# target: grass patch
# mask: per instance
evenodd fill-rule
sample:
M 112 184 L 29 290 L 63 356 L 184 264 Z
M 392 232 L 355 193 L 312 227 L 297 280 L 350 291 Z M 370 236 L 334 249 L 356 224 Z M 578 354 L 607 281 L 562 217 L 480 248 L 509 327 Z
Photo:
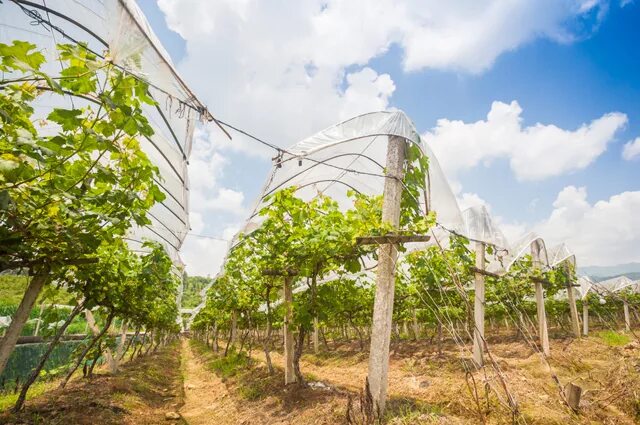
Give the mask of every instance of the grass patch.
M 390 399 L 387 404 L 387 409 L 385 413 L 385 423 L 396 425 L 409 425 L 417 423 L 439 423 L 439 418 L 444 414 L 439 406 L 431 405 L 421 401 L 408 398 L 400 398 L 398 399 Z
M 27 401 L 44 393 L 54 388 L 58 385 L 58 381 L 50 381 L 46 382 L 35 382 L 30 388 L 27 394 L 26 400 Z M 20 393 L 15 393 L 11 392 L 0 395 L 0 411 L 4 411 L 13 407 Z
M 230 349 L 227 356 L 218 357 L 210 361 L 209 364 L 210 369 L 217 373 L 222 379 L 227 379 L 236 375 L 240 372 L 246 370 L 250 363 L 250 358 L 243 353 L 238 353 Z
M 630 336 L 611 330 L 604 330 L 606 331 L 601 331 L 597 333 L 597 337 L 601 339 L 605 344 L 613 347 L 622 346 L 628 344 L 631 340 Z

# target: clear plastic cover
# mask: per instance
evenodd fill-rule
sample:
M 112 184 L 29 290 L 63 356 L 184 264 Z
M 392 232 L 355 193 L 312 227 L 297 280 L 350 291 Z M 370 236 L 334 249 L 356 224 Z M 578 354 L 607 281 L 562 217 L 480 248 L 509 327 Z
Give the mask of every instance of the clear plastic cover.
M 155 133 L 152 137 L 140 140 L 142 148 L 160 171 L 160 177 L 157 182 L 167 196 L 164 202 L 153 207 L 150 214 L 152 225 L 144 229 L 134 228 L 129 235 L 133 249 L 140 249 L 143 239 L 150 239 L 162 243 L 177 265 L 181 264 L 178 252 L 189 229 L 188 212 L 188 185 L 187 162 L 191 147 L 193 132 L 196 122 L 206 110 L 180 78 L 169 56 L 155 35 L 135 1 L 131 0 L 49 0 L 25 3 L 5 2 L 0 4 L 0 42 L 9 43 L 15 39 L 27 41 L 36 44 L 47 60 L 43 70 L 55 76 L 60 70 L 56 48 L 57 43 L 84 42 L 92 52 L 102 56 L 108 51 L 110 60 L 123 69 L 150 83 L 150 94 L 157 101 L 157 106 L 145 106 L 145 113 Z M 35 105 L 36 117 L 46 117 L 53 107 L 84 107 L 86 101 L 56 94 L 45 94 L 39 98 Z M 56 127 L 51 126 L 42 128 L 44 133 L 56 131 Z

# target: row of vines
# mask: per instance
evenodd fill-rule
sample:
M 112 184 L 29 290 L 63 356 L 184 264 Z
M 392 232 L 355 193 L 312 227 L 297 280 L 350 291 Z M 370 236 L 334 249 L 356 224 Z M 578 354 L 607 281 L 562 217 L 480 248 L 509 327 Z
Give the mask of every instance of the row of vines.
M 365 351 L 370 343 L 375 295 L 375 266 L 383 252 L 377 244 L 362 244 L 362 237 L 389 235 L 424 235 L 437 224 L 435 213 L 422 211 L 420 204 L 428 162 L 417 146 L 407 145 L 399 230 L 382 221 L 383 197 L 363 195 L 354 191 L 346 192 L 353 206 L 346 211 L 340 208 L 338 202 L 320 193 L 307 202 L 296 196 L 296 187 L 289 187 L 266 197 L 259 212 L 262 222 L 257 229 L 236 239 L 222 270 L 208 292 L 206 304 L 195 317 L 191 328 L 197 337 L 224 355 L 237 350 L 249 352 L 256 347 L 261 347 L 269 373 L 275 373 L 270 353 L 287 343 L 286 328 L 294 329 L 293 371 L 297 384 L 305 385 L 305 379 L 300 360 L 305 350 L 330 351 L 351 340 L 360 351 Z M 398 244 L 400 256 L 395 264 L 395 295 L 393 299 L 392 339 L 427 339 L 440 348 L 445 340 L 452 341 L 472 358 L 471 347 L 474 336 L 474 279 L 477 273 L 474 242 L 452 231 L 445 240 L 432 240 L 431 244 Z M 529 253 L 518 259 L 504 275 L 486 274 L 485 316 L 488 327 L 484 348 L 489 355 L 489 366 L 500 377 L 500 367 L 491 361 L 490 342 L 492 337 L 510 335 L 527 343 L 542 355 L 536 320 L 537 308 L 534 282 L 543 282 L 547 320 L 556 334 L 572 335 L 570 309 L 565 295 L 577 279 L 572 265 L 564 263 L 554 268 L 542 268 Z M 592 293 L 584 300 L 578 300 L 577 308 L 588 303 L 594 324 L 606 328 L 619 327 L 623 298 L 632 306 L 637 317 L 638 294 L 613 294 L 604 296 Z M 507 381 L 502 380 L 503 386 L 494 391 L 507 393 L 505 407 L 514 417 L 518 416 L 517 401 L 510 399 Z M 504 253 L 490 244 L 484 244 L 487 260 L 499 261 Z M 287 303 L 287 285 L 292 285 L 292 304 Z M 478 365 L 470 361 L 464 363 L 467 370 L 477 370 Z
M 40 332 L 47 345 L 41 349 L 29 375 L 20 385 L 20 395 L 14 409 L 21 410 L 28 390 L 38 377 L 62 376 L 62 387 L 83 364 L 84 375 L 90 375 L 95 365 L 106 359 L 114 372 L 126 355 L 133 357 L 165 343 L 179 331 L 177 299 L 180 276 L 162 245 L 144 240 L 143 250 L 133 251 L 127 241 L 133 226 L 150 225 L 150 207 L 166 198 L 160 186 L 159 171 L 140 147 L 139 139 L 151 136 L 153 131 L 143 112 L 144 106 L 156 104 L 148 94 L 147 84 L 88 51 L 83 45 L 56 45 L 58 61 L 46 64 L 45 56 L 31 43 L 15 41 L 11 45 L 0 44 L 0 273 L 28 275 L 29 282 L 0 343 L 0 376 L 6 367 L 23 329 L 29 318 L 36 316 L 52 326 L 43 326 Z M 67 310 L 49 309 L 39 313 L 33 305 L 55 291 L 65 294 Z M 63 342 L 65 332 L 83 314 L 88 335 L 75 343 Z M 72 350 L 69 361 L 45 369 L 61 351 Z M 51 102 L 66 106 L 52 108 Z

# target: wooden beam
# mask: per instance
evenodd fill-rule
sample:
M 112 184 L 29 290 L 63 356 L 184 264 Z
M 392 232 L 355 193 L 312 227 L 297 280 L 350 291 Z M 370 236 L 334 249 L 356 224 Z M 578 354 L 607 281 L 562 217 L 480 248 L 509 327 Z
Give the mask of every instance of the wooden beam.
M 473 266 L 469 267 L 469 268 L 472 272 L 486 276 L 497 278 L 503 277 L 502 276 L 496 273 L 490 272 L 480 268 Z
M 400 243 L 421 242 L 425 242 L 430 240 L 430 235 L 406 235 L 386 234 L 388 235 L 376 236 L 371 236 L 357 237 L 355 242 L 359 245 L 384 244 L 396 244 Z

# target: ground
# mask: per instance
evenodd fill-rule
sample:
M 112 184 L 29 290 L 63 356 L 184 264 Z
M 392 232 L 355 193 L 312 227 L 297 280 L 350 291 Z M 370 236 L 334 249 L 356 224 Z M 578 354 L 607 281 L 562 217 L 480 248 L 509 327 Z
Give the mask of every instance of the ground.
M 0 415 L 0 424 L 87 424 L 114 424 L 148 425 L 155 424 L 185 424 L 182 419 L 168 421 L 165 417 L 167 412 L 176 412 L 183 403 L 183 387 L 180 369 L 180 346 L 178 342 L 162 349 L 157 353 L 142 357 L 124 365 L 119 373 L 113 377 L 102 370 L 90 380 L 82 379 L 73 379 L 64 390 L 60 390 L 57 385 L 48 385 L 50 390 L 27 401 L 24 411 L 16 416 L 6 411 Z
M 346 422 L 348 403 L 356 412 L 367 371 L 367 354 L 359 351 L 357 343 L 329 342 L 330 350 L 323 349 L 319 354 L 304 354 L 301 365 L 309 386 L 283 385 L 282 353 L 272 353 L 276 373 L 269 376 L 261 349 L 253 347 L 249 356 L 238 354 L 231 350 L 227 356 L 197 341 L 185 339 L 153 356 L 135 361 L 116 376 L 102 375 L 89 382 L 78 378 L 64 393 L 56 389 L 38 396 L 28 402 L 26 411 L 16 418 L 6 413 L 0 417 L 0 423 L 131 424 L 182 423 L 195 424 L 338 424 Z M 631 424 L 640 422 L 640 345 L 629 336 L 610 331 L 580 340 L 554 338 L 551 343 L 552 356 L 547 362 L 530 343 L 504 336 L 490 342 L 492 362 L 483 372 L 475 372 L 468 360 L 469 354 L 453 343 L 445 343 L 441 356 L 432 340 L 392 342 L 389 380 L 389 401 L 385 421 L 390 424 L 439 424 L 512 423 L 512 412 L 508 407 L 503 382 L 517 405 L 519 422 L 531 424 Z M 560 388 L 569 382 L 582 386 L 583 392 L 579 415 L 575 414 L 563 403 Z M 168 420 L 164 417 L 170 412 L 180 413 L 180 420 Z M 503 380 L 498 378 L 494 365 L 498 367 Z

